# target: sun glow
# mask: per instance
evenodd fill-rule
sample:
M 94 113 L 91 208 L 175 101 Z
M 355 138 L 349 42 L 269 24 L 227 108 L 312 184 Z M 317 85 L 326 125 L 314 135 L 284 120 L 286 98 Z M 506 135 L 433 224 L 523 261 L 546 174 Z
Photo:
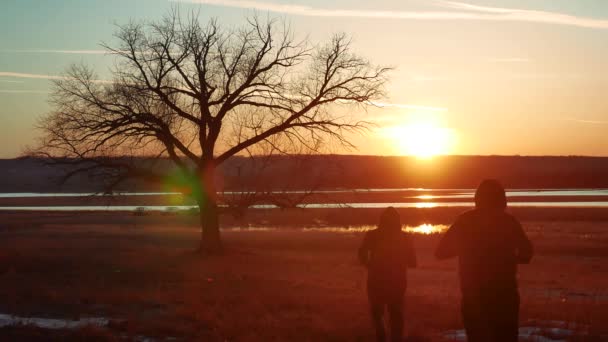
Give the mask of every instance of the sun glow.
M 419 158 L 426 159 L 439 155 L 447 154 L 451 152 L 455 144 L 455 135 L 453 130 L 442 126 L 435 120 L 427 118 L 413 121 L 401 126 L 394 126 L 387 128 L 389 136 L 394 142 L 399 153 L 415 156 Z

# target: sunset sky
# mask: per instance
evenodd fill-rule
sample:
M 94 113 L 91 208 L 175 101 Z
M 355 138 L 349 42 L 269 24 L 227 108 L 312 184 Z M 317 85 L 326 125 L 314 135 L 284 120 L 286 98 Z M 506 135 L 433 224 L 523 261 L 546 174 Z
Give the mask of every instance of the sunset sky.
M 131 19 L 158 19 L 178 2 L 181 9 L 200 7 L 202 21 L 214 17 L 227 26 L 239 25 L 254 10 L 287 19 L 299 35 L 308 35 L 312 43 L 325 42 L 333 32 L 346 32 L 354 37 L 353 49 L 377 64 L 396 66 L 388 88 L 387 106 L 356 114 L 376 123 L 376 127 L 365 136 L 352 138 L 359 149 L 350 153 L 390 155 L 416 153 L 415 149 L 441 140 L 441 145 L 429 153 L 527 155 L 608 155 L 608 0 L 464 0 L 467 2 L 422 0 L 377 1 L 265 0 L 256 1 L 216 0 L 168 1 L 162 0 L 3 0 L 0 12 L 0 158 L 17 157 L 26 145 L 31 144 L 38 132 L 33 129 L 36 118 L 51 109 L 47 103 L 50 80 L 60 74 L 71 63 L 83 62 L 95 67 L 101 77 L 109 77 L 107 70 L 115 56 L 105 55 L 99 43 L 103 41 L 111 43 L 115 23 L 124 23 Z

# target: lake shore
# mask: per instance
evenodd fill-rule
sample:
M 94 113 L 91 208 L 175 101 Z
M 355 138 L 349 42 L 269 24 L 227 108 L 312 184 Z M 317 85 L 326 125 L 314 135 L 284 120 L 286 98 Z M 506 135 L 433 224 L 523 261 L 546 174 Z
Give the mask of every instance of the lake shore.
M 30 226 L 94 224 L 102 223 L 123 226 L 164 226 L 177 224 L 198 229 L 199 221 L 198 210 L 174 211 L 146 211 L 140 212 L 118 211 L 29 211 L 5 210 L 0 212 L 0 227 L 21 227 Z M 224 228 L 276 227 L 283 229 L 302 227 L 338 227 L 375 225 L 382 210 L 381 208 L 345 208 L 335 209 L 303 209 L 299 208 L 285 209 L 249 209 L 242 213 L 226 211 L 221 215 L 221 223 Z M 512 207 L 507 210 L 523 221 L 564 222 L 608 222 L 608 210 L 604 208 L 558 208 Z M 403 224 L 413 226 L 424 224 L 440 224 L 449 225 L 459 214 L 471 208 L 463 207 L 437 207 L 433 208 L 398 208 Z
M 474 203 L 474 189 L 351 189 L 349 190 L 320 190 L 310 193 L 299 191 L 278 192 L 263 200 L 258 200 L 255 204 L 267 205 L 277 204 L 272 200 L 277 200 L 281 202 L 306 205 L 332 204 L 393 203 L 412 203 L 427 204 L 439 206 L 448 206 L 455 203 Z M 119 195 L 104 195 L 100 193 L 0 193 L 0 207 L 21 206 L 181 206 L 196 205 L 195 199 L 190 196 L 178 193 L 123 193 Z M 589 203 L 593 202 L 602 203 L 608 202 L 608 190 L 578 190 L 574 189 L 560 190 L 535 189 L 531 190 L 514 190 L 508 194 L 509 201 L 515 205 L 519 205 L 533 202 L 538 203 L 563 204 L 580 202 Z M 220 193 L 220 202 L 237 203 L 249 195 L 236 192 Z
M 247 224 L 270 229 L 228 229 L 223 232 L 228 251 L 222 257 L 203 258 L 194 252 L 200 235 L 194 216 L 155 214 L 135 216 L 131 213 L 0 213 L 0 312 L 25 317 L 76 319 L 83 317 L 107 317 L 111 322 L 105 327 L 88 327 L 72 331 L 25 327 L 0 327 L 0 335 L 17 339 L 56 336 L 58 340 L 113 340 L 118 336 L 174 337 L 180 340 L 240 341 L 263 340 L 304 340 L 367 341 L 373 337 L 367 314 L 365 291 L 365 270 L 356 264 L 355 252 L 363 235 L 357 230 L 331 231 L 303 230 L 296 223 L 283 227 L 281 222 L 294 219 L 294 214 L 276 211 L 276 216 L 255 212 Z M 556 321 L 565 322 L 576 332 L 569 340 L 585 341 L 608 335 L 608 278 L 608 232 L 603 221 L 574 221 L 544 220 L 538 214 L 534 220 L 524 219 L 524 226 L 535 246 L 536 254 L 531 264 L 520 267 L 521 325 L 544 326 Z M 463 328 L 459 316 L 459 294 L 455 262 L 438 262 L 432 257 L 439 235 L 416 235 L 414 239 L 419 258 L 419 268 L 411 271 L 407 300 L 406 326 L 411 341 L 445 341 L 447 331 Z M 418 215 L 426 223 L 441 223 L 431 217 L 449 215 L 433 209 Z M 359 223 L 371 218 L 377 211 L 359 212 Z M 354 212 L 337 212 L 345 223 Z M 404 220 L 415 223 L 410 214 Z

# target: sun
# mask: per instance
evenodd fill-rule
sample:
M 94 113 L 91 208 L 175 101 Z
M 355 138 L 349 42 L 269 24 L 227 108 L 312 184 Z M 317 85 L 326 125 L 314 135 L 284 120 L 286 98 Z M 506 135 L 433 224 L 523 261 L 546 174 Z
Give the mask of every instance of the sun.
M 395 143 L 397 149 L 400 153 L 413 156 L 424 159 L 428 159 L 438 155 L 442 155 L 450 153 L 453 148 L 455 139 L 453 130 L 448 128 L 442 127 L 431 121 L 426 122 L 423 121 L 419 122 L 413 122 L 403 126 L 394 126 L 389 128 L 389 135 Z

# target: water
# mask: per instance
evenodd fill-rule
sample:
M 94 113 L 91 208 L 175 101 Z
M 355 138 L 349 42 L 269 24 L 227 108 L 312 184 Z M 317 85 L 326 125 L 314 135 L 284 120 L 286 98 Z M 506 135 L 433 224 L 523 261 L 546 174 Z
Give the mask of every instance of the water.
M 506 192 L 506 196 L 509 198 L 522 197 L 596 197 L 608 196 L 608 189 L 579 190 L 575 189 L 568 189 L 566 190 L 511 190 Z M 474 190 L 469 190 L 467 191 L 458 191 L 447 194 L 428 194 L 413 196 L 413 198 L 424 199 L 438 199 L 461 198 L 474 198 Z M 421 190 L 424 192 L 433 192 L 426 190 Z
M 164 211 L 168 212 L 194 210 L 199 207 L 190 205 L 171 206 L 161 205 L 144 205 L 140 206 L 130 205 L 115 205 L 101 206 L 4 206 L 0 207 L 0 211 Z M 385 208 L 391 206 L 398 208 L 413 208 L 424 209 L 446 207 L 452 207 L 473 208 L 474 202 L 452 202 L 436 203 L 430 202 L 418 203 L 384 202 L 376 203 L 345 203 L 341 204 L 329 203 L 315 203 L 298 205 L 297 208 L 319 209 L 360 208 Z M 608 208 L 608 201 L 599 202 L 585 201 L 583 202 L 515 202 L 508 205 L 512 207 L 571 208 Z M 249 206 L 253 209 L 278 209 L 278 206 L 262 204 Z
M 34 326 L 46 329 L 76 329 L 91 326 L 105 327 L 109 324 L 109 319 L 102 317 L 95 317 L 81 318 L 77 320 L 58 319 L 52 318 L 30 317 L 23 317 L 0 313 L 0 327 L 19 325 L 23 325 Z
M 351 189 L 317 190 L 313 193 L 324 194 L 344 194 L 355 193 L 359 194 L 372 193 L 411 193 L 411 198 L 426 199 L 459 198 L 473 198 L 475 189 L 436 189 L 414 188 L 388 188 L 384 189 Z M 604 196 L 608 197 L 608 189 L 519 189 L 517 190 L 506 190 L 507 197 L 575 197 Z M 74 197 L 91 197 L 138 196 L 163 196 L 180 195 L 183 193 L 177 192 L 114 192 L 109 194 L 105 193 L 38 193 L 34 192 L 12 193 L 0 193 L 0 198 L 23 198 Z M 276 194 L 303 194 L 307 191 L 287 191 L 276 191 L 270 192 Z M 222 194 L 229 195 L 235 195 L 246 194 L 249 192 L 230 191 L 226 191 Z
M 59 198 L 66 197 L 102 197 L 125 196 L 157 196 L 182 195 L 178 192 L 115 192 L 110 194 L 98 193 L 29 193 L 0 193 L 0 198 L 44 198 L 55 197 Z
M 366 225 L 361 226 L 349 226 L 345 227 L 341 226 L 314 227 L 290 228 L 292 230 L 304 232 L 323 232 L 346 233 L 359 233 L 378 228 L 376 226 Z M 448 229 L 448 225 L 436 224 L 423 224 L 416 226 L 403 226 L 402 230 L 406 232 L 411 233 L 427 235 L 441 233 Z M 223 228 L 226 230 L 240 232 L 262 232 L 281 231 L 285 231 L 285 228 L 261 226 L 262 227 L 241 227 Z
M 325 203 L 321 202 L 301 204 L 296 207 L 312 209 L 355 208 L 383 208 L 390 206 L 401 208 L 417 208 L 422 209 L 444 207 L 460 207 L 465 208 L 474 206 L 474 189 L 434 189 L 412 188 L 399 188 L 397 189 L 344 189 L 315 191 L 320 194 L 355 194 L 361 202 L 343 203 Z M 518 189 L 507 191 L 507 196 L 511 199 L 508 206 L 515 207 L 589 208 L 608 208 L 608 189 Z M 5 204 L 0 207 L 0 211 L 14 210 L 23 211 L 171 211 L 184 211 L 198 208 L 192 205 L 63 205 L 59 206 L 39 205 L 17 205 Z M 106 197 L 110 199 L 118 197 L 135 196 L 139 198 L 181 195 L 177 192 L 118 192 L 113 194 L 91 193 L 0 193 L 0 198 L 7 200 L 22 198 L 31 199 L 67 198 Z M 377 199 L 378 194 L 391 196 L 392 201 L 396 194 L 402 201 L 391 202 L 385 201 L 373 202 L 365 198 L 366 193 Z M 258 204 L 250 207 L 254 209 L 274 209 L 278 207 L 271 204 Z M 245 193 L 232 191 L 223 193 L 229 195 L 236 195 Z M 293 194 L 302 193 L 302 191 L 287 191 L 278 193 Z
M 0 211 L 143 211 L 165 211 L 170 212 L 182 210 L 184 211 L 199 208 L 196 206 L 180 206 L 148 205 L 144 206 L 124 205 L 109 205 L 107 206 L 6 206 L 0 207 Z

